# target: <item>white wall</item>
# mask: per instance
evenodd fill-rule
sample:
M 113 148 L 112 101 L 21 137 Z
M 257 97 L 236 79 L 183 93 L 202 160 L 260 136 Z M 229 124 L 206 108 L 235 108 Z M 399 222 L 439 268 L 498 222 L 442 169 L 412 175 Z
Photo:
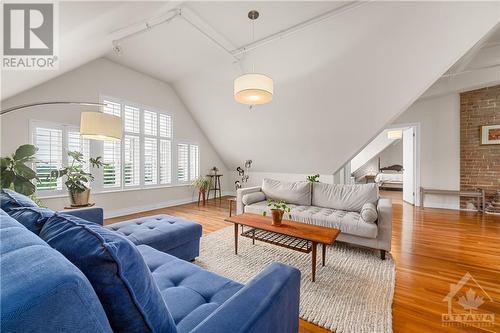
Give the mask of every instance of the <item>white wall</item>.
M 101 94 L 123 99 L 164 110 L 172 115 L 174 124 L 174 140 L 186 140 L 200 144 L 201 174 L 207 173 L 210 168 L 215 165 L 224 173 L 227 169 L 218 155 L 193 119 L 183 103 L 169 84 L 155 79 L 117 64 L 106 59 L 101 58 L 2 102 L 2 108 L 33 102 L 52 101 L 83 101 L 98 102 Z M 105 209 L 106 216 L 114 216 L 192 201 L 195 198 L 193 188 L 188 185 L 167 188 L 127 191 L 111 193 L 93 194 L 92 201 Z M 47 106 L 20 110 L 1 116 L 1 156 L 11 153 L 20 145 L 30 142 L 29 133 L 29 120 L 34 119 L 79 125 L 81 111 L 87 108 L 76 106 Z M 65 196 L 44 199 L 43 203 L 53 209 L 61 209 L 69 202 Z M 229 177 L 223 180 L 224 189 L 230 188 Z
M 393 165 L 403 165 L 403 140 L 399 140 L 388 147 L 379 155 L 380 159 L 380 165 L 381 167 L 385 167 Z
M 416 102 L 393 123 L 395 124 L 420 123 L 421 127 L 420 138 L 420 154 L 421 158 L 420 173 L 421 187 L 454 190 L 459 190 L 460 170 L 460 138 L 459 97 L 458 93 L 454 93 L 434 98 L 420 100 Z M 425 195 L 425 207 L 431 207 L 455 209 L 459 209 L 459 201 L 457 196 L 443 196 Z

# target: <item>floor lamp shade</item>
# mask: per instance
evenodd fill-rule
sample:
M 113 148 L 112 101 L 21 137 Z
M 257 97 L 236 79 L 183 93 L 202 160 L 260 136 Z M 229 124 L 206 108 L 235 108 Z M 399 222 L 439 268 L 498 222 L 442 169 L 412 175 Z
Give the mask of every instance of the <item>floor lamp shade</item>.
M 122 136 L 122 122 L 120 117 L 100 112 L 81 112 L 80 134 L 84 137 L 90 139 L 104 141 L 114 141 L 121 140 Z
M 271 102 L 273 97 L 273 80 L 269 77 L 265 75 L 252 73 L 243 75 L 235 79 L 234 84 L 234 94 L 235 100 L 242 104 L 253 105 L 265 104 Z

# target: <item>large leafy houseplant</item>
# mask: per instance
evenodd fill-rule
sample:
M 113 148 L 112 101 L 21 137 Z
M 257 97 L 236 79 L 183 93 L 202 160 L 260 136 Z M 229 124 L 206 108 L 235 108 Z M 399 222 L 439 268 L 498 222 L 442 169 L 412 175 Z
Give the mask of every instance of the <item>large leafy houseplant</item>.
M 37 173 L 27 165 L 35 161 L 35 155 L 38 149 L 38 148 L 30 144 L 28 144 L 19 146 L 13 155 L 0 158 L 0 168 L 1 188 L 9 188 L 27 196 L 33 196 L 36 190 L 35 182 L 38 181 Z
M 72 205 L 76 206 L 80 206 L 88 204 L 88 201 L 90 189 L 87 185 L 94 180 L 94 176 L 89 172 L 85 171 L 84 168 L 86 162 L 82 153 L 77 151 L 69 151 L 68 155 L 71 159 L 71 164 L 66 167 L 56 170 L 51 171 L 49 178 L 54 180 L 62 177 L 66 177 L 65 184 L 69 192 Z M 104 165 L 100 156 L 88 159 L 88 163 L 94 168 L 98 168 Z
M 192 184 L 193 186 L 197 188 L 199 192 L 198 199 L 198 205 L 200 201 L 200 197 L 202 197 L 202 201 L 204 206 L 206 203 L 206 192 L 210 189 L 211 185 L 211 180 L 209 177 L 205 176 L 200 176 L 194 180 Z

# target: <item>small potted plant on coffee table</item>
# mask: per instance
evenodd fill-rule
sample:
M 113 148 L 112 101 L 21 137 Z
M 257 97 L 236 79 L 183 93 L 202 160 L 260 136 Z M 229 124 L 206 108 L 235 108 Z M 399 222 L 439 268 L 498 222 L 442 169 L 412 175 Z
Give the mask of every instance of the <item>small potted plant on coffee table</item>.
M 282 200 L 276 201 L 271 198 L 269 198 L 267 202 L 267 207 L 273 207 L 271 208 L 272 216 L 272 225 L 279 226 L 281 225 L 282 219 L 285 212 L 288 214 L 289 218 L 291 218 L 291 209 L 284 200 Z M 262 214 L 264 216 L 268 215 L 266 211 L 265 210 Z

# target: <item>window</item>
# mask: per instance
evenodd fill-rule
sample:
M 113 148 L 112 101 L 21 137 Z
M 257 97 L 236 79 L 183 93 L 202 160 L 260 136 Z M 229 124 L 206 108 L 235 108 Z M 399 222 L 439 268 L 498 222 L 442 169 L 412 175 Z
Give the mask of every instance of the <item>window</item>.
M 188 153 L 188 149 L 189 145 L 185 144 L 178 144 L 177 147 L 177 175 L 178 181 L 183 182 L 187 182 L 189 178 L 188 173 L 188 164 L 189 162 L 188 157 L 189 157 Z
M 199 149 L 198 145 L 182 143 L 177 144 L 177 176 L 179 182 L 185 182 L 192 181 L 199 176 Z
M 103 147 L 103 160 L 110 164 L 104 168 L 102 187 L 107 188 L 120 188 L 162 185 L 172 184 L 172 117 L 151 108 L 145 108 L 133 103 L 125 102 L 106 97 L 102 102 L 105 106 L 102 111 L 122 117 L 124 134 L 121 143 L 104 142 Z
M 103 166 L 103 182 L 102 186 L 106 188 L 115 188 L 120 187 L 121 183 L 121 143 L 118 141 L 105 141 L 103 144 L 103 152 L 102 159 L 105 164 L 107 164 Z M 103 108 L 103 112 L 106 113 L 121 117 L 121 104 L 106 100 L 102 101 L 105 106 Z
M 90 156 L 90 144 L 89 140 L 82 138 L 77 128 L 67 125 L 32 121 L 32 143 L 39 148 L 36 154 L 35 170 L 40 180 L 37 184 L 37 191 L 41 191 L 54 194 L 65 191 L 63 188 L 61 179 L 54 180 L 49 177 L 51 172 L 61 168 L 66 165 L 73 163 L 72 159 L 67 154 L 68 151 L 77 151 L 81 152 L 87 161 Z M 84 164 L 85 169 L 88 171 L 88 164 Z

